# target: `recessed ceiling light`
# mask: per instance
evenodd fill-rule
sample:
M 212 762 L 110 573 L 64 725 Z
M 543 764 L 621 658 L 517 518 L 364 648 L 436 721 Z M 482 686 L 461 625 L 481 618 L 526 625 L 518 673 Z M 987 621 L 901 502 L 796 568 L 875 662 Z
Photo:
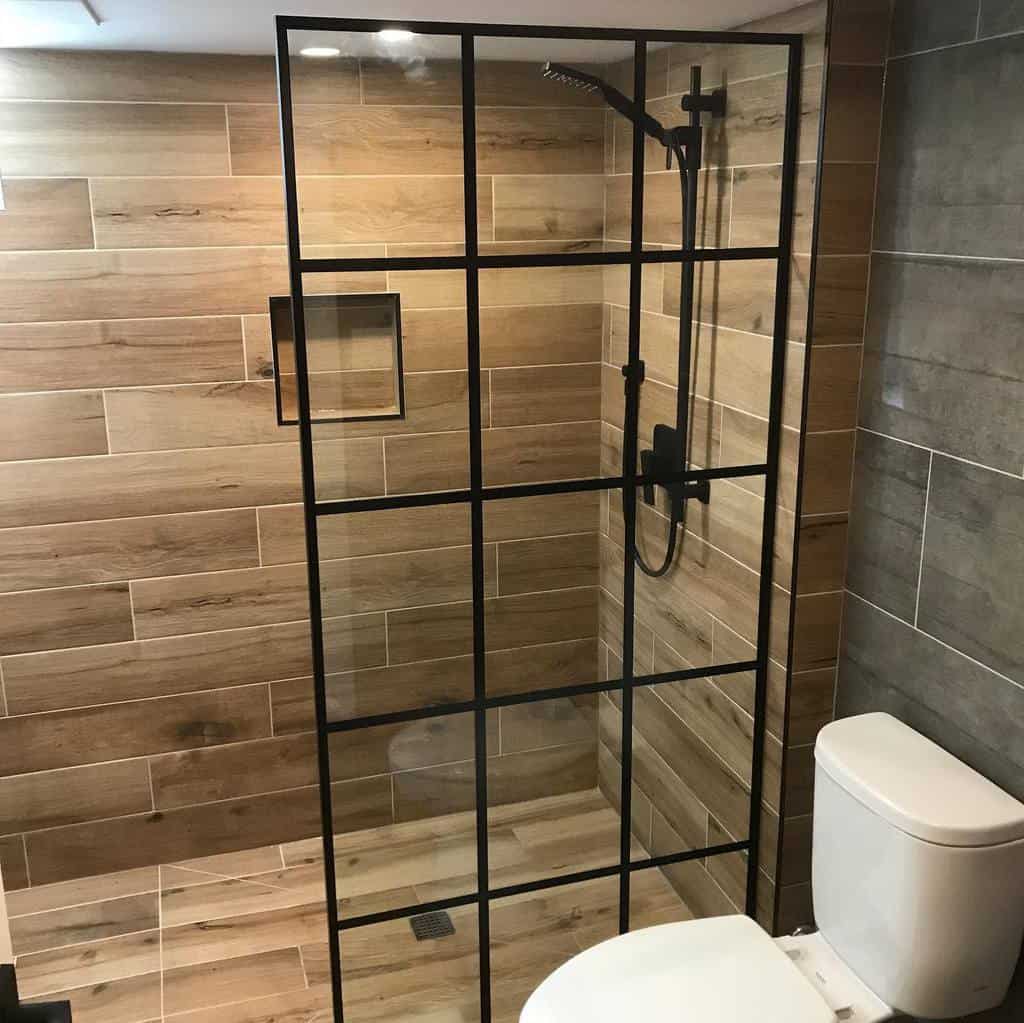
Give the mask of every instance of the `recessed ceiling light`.
M 414 33 L 410 31 L 402 29 L 384 29 L 377 33 L 381 41 L 391 43 L 404 42 L 413 38 Z
M 299 51 L 301 56 L 312 58 L 332 58 L 340 55 L 340 49 L 334 47 L 316 46 L 308 46 Z

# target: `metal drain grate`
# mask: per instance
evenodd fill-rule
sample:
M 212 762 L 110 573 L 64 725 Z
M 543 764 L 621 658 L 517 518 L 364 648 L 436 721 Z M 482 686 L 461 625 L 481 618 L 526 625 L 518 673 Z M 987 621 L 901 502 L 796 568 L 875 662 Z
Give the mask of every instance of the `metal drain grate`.
M 426 913 L 410 918 L 410 925 L 417 940 L 437 939 L 455 934 L 455 928 L 447 911 L 435 911 Z

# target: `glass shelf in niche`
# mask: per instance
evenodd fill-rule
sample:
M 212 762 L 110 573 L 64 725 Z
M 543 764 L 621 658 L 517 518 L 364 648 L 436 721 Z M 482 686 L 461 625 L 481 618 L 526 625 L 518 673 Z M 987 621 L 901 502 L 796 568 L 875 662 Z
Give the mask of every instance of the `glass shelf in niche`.
M 310 295 L 303 299 L 311 423 L 317 424 L 405 418 L 405 406 L 400 299 L 398 293 Z M 278 422 L 282 425 L 298 425 L 297 370 L 291 297 L 276 296 L 269 299 Z

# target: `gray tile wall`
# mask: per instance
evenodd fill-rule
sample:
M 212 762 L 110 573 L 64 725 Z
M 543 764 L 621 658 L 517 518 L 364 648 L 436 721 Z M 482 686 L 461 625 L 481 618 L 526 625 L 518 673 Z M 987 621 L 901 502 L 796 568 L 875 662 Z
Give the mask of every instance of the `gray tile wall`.
M 887 71 L 850 530 L 842 645 L 836 711 L 841 716 L 882 709 L 902 718 L 1018 797 L 1024 800 L 1024 101 L 1024 0 L 896 0 Z M 1024 966 L 1006 1005 L 973 1021 L 1024 1020 Z

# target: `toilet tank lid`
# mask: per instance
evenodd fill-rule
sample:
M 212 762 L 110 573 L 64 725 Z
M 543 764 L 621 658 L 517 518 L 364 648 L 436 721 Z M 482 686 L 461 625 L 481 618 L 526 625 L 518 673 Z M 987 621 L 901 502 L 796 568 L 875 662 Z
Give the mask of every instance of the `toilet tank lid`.
M 843 719 L 827 724 L 819 733 L 815 747 L 816 764 L 850 794 L 899 829 L 922 840 L 948 846 L 972 847 L 992 845 L 1024 838 L 1024 805 L 924 736 L 887 713 L 876 712 Z

